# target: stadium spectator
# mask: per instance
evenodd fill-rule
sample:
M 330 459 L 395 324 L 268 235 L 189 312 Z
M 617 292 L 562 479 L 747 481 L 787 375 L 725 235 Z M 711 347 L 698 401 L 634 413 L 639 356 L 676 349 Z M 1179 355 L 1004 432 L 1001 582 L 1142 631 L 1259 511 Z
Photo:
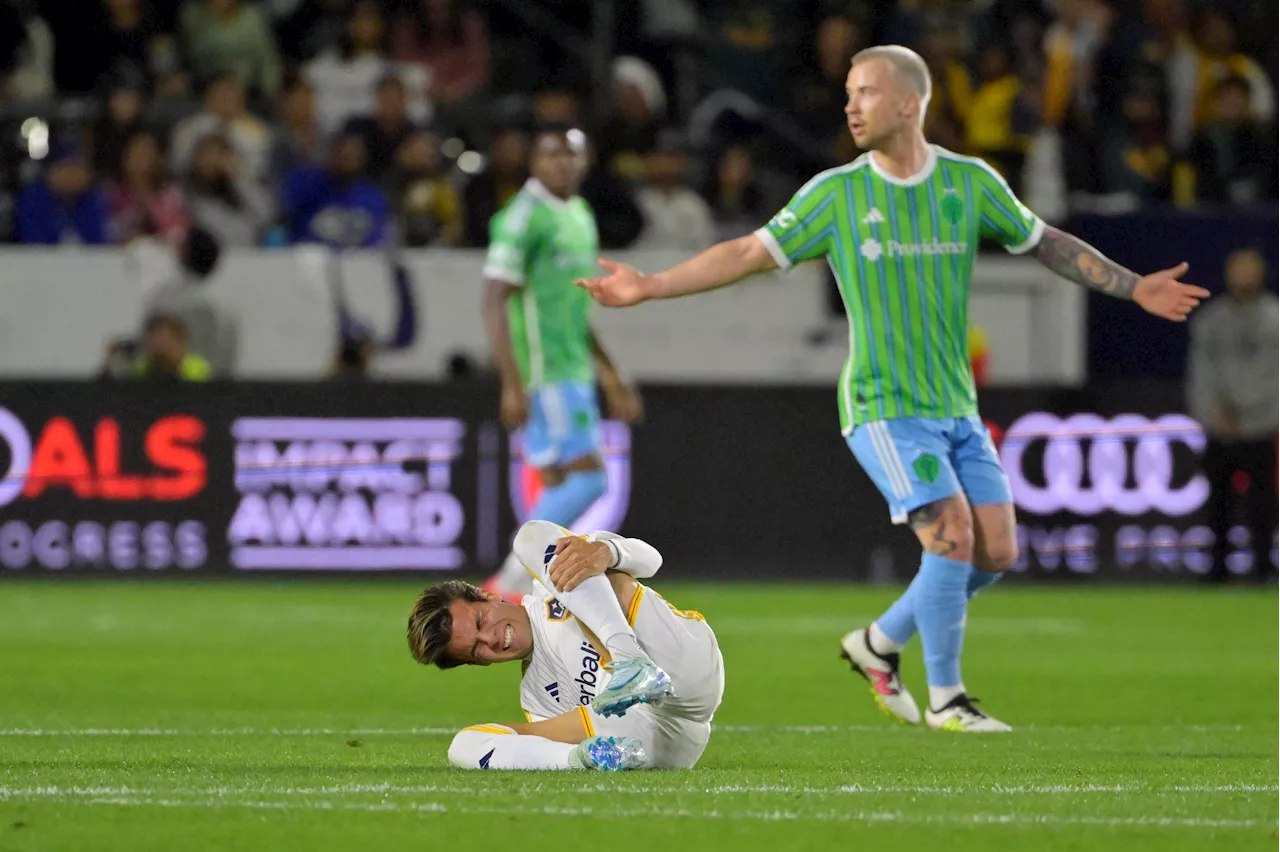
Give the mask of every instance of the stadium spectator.
M 310 83 L 302 76 L 294 76 L 285 83 L 280 96 L 278 111 L 279 120 L 273 136 L 269 172 L 273 183 L 278 184 L 285 175 L 298 168 L 320 165 L 325 157 L 324 138 L 321 132 L 316 114 L 314 90 Z
M 613 110 L 600 135 L 599 149 L 603 163 L 623 179 L 634 181 L 642 180 L 645 175 L 645 156 L 655 151 L 658 134 L 666 115 L 667 101 L 659 76 L 650 65 L 634 57 L 618 57 L 613 64 Z
M 1169 199 L 1172 158 L 1165 133 L 1158 84 L 1146 78 L 1134 78 L 1124 96 L 1121 120 L 1112 124 L 1102 138 L 1102 163 L 1105 189 L 1109 192 L 1123 193 L 1139 204 L 1149 204 Z
M 1029 114 L 1022 96 L 1023 83 L 1014 72 L 1010 52 L 1003 44 L 993 43 L 983 48 L 979 60 L 979 84 L 973 94 L 964 121 L 964 137 L 966 153 L 983 159 L 1004 176 L 1016 194 L 1020 191 L 1022 168 L 1025 160 L 1028 138 L 1035 121 Z
M 849 134 L 832 119 L 838 116 L 846 101 L 845 82 L 849 69 L 849 58 L 865 45 L 865 37 L 850 18 L 842 16 L 831 16 L 822 21 L 817 28 L 814 58 L 801 68 L 792 87 L 788 111 L 810 138 L 824 140 L 823 145 L 834 162 L 837 157 L 837 140 Z
M 313 59 L 328 47 L 340 41 L 346 28 L 348 0 L 298 0 L 282 16 L 277 12 L 276 31 L 278 44 L 283 55 L 294 62 L 304 62 Z
M 1263 579 L 1270 570 L 1270 550 L 1277 519 L 1276 472 L 1276 443 L 1280 403 L 1278 362 L 1280 355 L 1280 318 L 1276 296 L 1265 287 L 1267 264 L 1259 250 L 1248 248 L 1235 251 L 1228 258 L 1225 273 L 1227 292 L 1204 306 L 1193 319 L 1187 393 L 1189 410 L 1203 424 L 1209 439 L 1203 463 L 1212 491 L 1208 504 L 1211 528 L 1215 535 L 1211 579 L 1222 580 L 1229 576 L 1227 562 L 1235 485 L 1240 484 L 1252 546 L 1254 571 Z
M 1249 110 L 1256 119 L 1269 122 L 1275 115 L 1275 99 L 1272 85 L 1257 62 L 1237 50 L 1235 26 L 1223 10 L 1210 6 L 1203 14 L 1196 29 L 1199 51 L 1199 61 L 1197 69 L 1197 91 L 1193 126 L 1198 129 L 1213 116 L 1218 84 L 1228 77 L 1239 77 L 1247 83 L 1249 98 Z
M 55 94 L 53 74 L 54 50 L 52 31 L 41 16 L 30 10 L 23 13 L 20 5 L 9 12 L 12 17 L 0 17 L 0 28 L 12 28 L 4 38 L 7 44 L 0 44 L 0 98 L 6 97 L 19 102 L 36 102 L 46 100 Z
M 159 141 L 153 133 L 141 129 L 126 141 L 108 195 L 111 212 L 110 237 L 113 243 L 126 243 L 140 237 L 160 237 L 176 245 L 185 235 L 190 223 L 190 217 L 181 191 L 170 181 L 165 169 Z
M 174 318 L 183 328 L 184 350 L 202 361 L 210 377 L 229 377 L 235 375 L 239 345 L 239 325 L 237 320 L 209 291 L 209 282 L 219 263 L 221 249 L 213 235 L 197 226 L 190 231 L 185 241 L 178 247 L 180 270 L 176 277 L 158 286 L 150 295 L 146 309 L 147 317 L 164 316 Z M 164 363 L 181 363 L 181 359 L 170 357 Z
M 320 242 L 339 248 L 375 247 L 385 245 L 392 234 L 391 207 L 384 190 L 364 176 L 366 161 L 363 144 L 358 136 L 344 135 L 334 141 L 327 164 L 321 168 L 300 168 L 289 175 L 284 182 L 281 201 L 290 238 L 294 242 Z
M 151 83 L 177 70 L 181 63 L 177 39 L 169 28 L 160 7 L 167 4 L 145 0 L 106 0 L 105 5 L 108 21 L 102 47 L 107 67 L 115 69 L 124 68 L 143 75 Z
M 958 50 L 964 33 L 940 20 L 927 25 L 920 38 L 919 52 L 929 68 L 932 80 L 932 96 L 927 106 L 925 132 L 930 139 L 948 149 L 958 151 L 963 149 L 964 130 L 973 97 L 972 77 Z
M 228 247 L 250 247 L 261 244 L 264 234 L 274 215 L 274 203 L 270 194 L 255 181 L 242 174 L 236 152 L 223 136 L 211 133 L 199 142 L 186 185 L 188 203 L 193 221 L 212 236 L 218 244 Z
M 1250 86 L 1244 78 L 1228 76 L 1217 85 L 1212 117 L 1196 135 L 1188 155 L 1194 181 L 1194 189 L 1183 188 L 1181 200 L 1185 202 L 1190 195 L 1200 202 L 1215 204 L 1249 204 L 1277 198 L 1276 171 L 1276 134 L 1274 125 L 1266 129 L 1250 114 Z
M 711 210 L 706 201 L 684 183 L 688 178 L 689 159 L 682 142 L 674 132 L 667 132 L 660 141 L 658 150 L 647 157 L 646 169 L 647 181 L 637 194 L 637 202 L 644 216 L 645 226 L 635 247 L 650 249 L 656 248 L 695 251 L 709 247 L 714 240 L 714 226 Z
M 103 87 L 105 108 L 91 130 L 95 172 L 99 180 L 108 180 L 118 169 L 126 141 L 144 128 L 143 112 L 146 105 L 145 89 L 146 83 L 141 74 L 131 69 L 121 69 L 107 78 Z
M 487 169 L 469 180 L 463 191 L 464 220 L 464 245 L 481 249 L 489 244 L 489 220 L 523 185 L 527 177 L 527 162 L 529 141 L 527 133 L 522 128 L 510 127 L 498 131 L 491 140 L 488 148 Z
M 201 112 L 186 119 L 176 127 L 171 140 L 170 163 L 173 174 L 184 174 L 189 171 L 196 146 L 203 137 L 211 133 L 220 133 L 227 138 L 239 154 L 241 163 L 249 175 L 258 180 L 265 179 L 270 160 L 272 135 L 269 127 L 246 109 L 244 87 L 239 78 L 232 73 L 223 73 L 209 82 L 204 93 L 204 107 Z
M 213 373 L 209 363 L 201 356 L 188 350 L 187 327 L 179 317 L 165 314 L 153 314 L 146 320 L 143 352 L 134 362 L 129 372 L 129 379 L 144 381 L 175 382 L 206 382 L 213 378 Z
M 779 4 L 765 0 L 727 0 L 712 5 L 705 22 L 708 30 L 707 61 L 714 73 L 713 87 L 737 90 L 765 104 L 771 104 L 781 93 L 783 58 L 786 54 L 786 30 L 782 17 L 785 11 Z
M 1115 19 L 1115 12 L 1105 0 L 1065 0 L 1058 4 L 1059 18 L 1046 32 L 1044 46 L 1046 64 L 1042 105 L 1042 117 L 1045 124 L 1061 133 L 1063 148 L 1072 154 L 1064 158 L 1065 176 L 1069 190 L 1095 191 L 1099 189 L 1094 115 L 1098 105 L 1097 88 L 1106 86 L 1098 81 L 1097 70 Z
M 392 42 L 392 56 L 399 61 L 421 67 L 429 77 L 428 96 L 439 112 L 437 118 L 445 132 L 465 131 L 485 125 L 481 96 L 489 75 L 490 54 L 488 29 L 483 16 L 474 8 L 460 0 L 411 0 L 407 9 L 395 20 Z
M 596 146 L 588 135 L 587 142 L 588 171 L 579 189 L 579 195 L 588 203 L 595 215 L 600 247 L 606 251 L 630 247 L 642 232 L 645 221 L 636 199 L 633 185 L 600 163 Z
M 92 171 L 87 158 L 77 146 L 66 142 L 57 144 L 47 159 L 46 173 L 43 179 L 27 186 L 17 198 L 15 214 L 15 239 L 18 243 L 45 245 L 74 244 L 101 245 L 108 242 L 109 207 L 104 191 L 92 182 Z
M 1195 44 L 1190 35 L 1189 18 L 1184 0 L 1144 0 L 1142 21 L 1139 29 L 1138 46 L 1133 71 L 1134 76 L 1158 82 L 1161 88 L 1167 119 L 1169 147 L 1174 155 L 1182 155 L 1190 145 L 1194 131 L 1193 121 L 1196 107 L 1199 59 Z
M 282 66 L 273 35 L 264 17 L 255 4 L 236 0 L 188 0 L 181 13 L 181 30 L 186 53 L 191 69 L 200 80 L 210 80 L 219 75 L 234 74 L 255 95 L 271 97 L 278 91 L 281 82 Z
M 336 47 L 326 50 L 304 67 L 303 74 L 314 88 L 317 114 L 322 132 L 329 134 L 336 132 L 353 119 L 371 117 L 377 111 L 380 83 L 393 74 L 400 79 L 406 114 L 413 120 L 421 122 L 429 118 L 430 110 L 426 92 L 428 79 L 422 68 L 412 64 L 392 61 L 388 53 L 388 37 L 386 23 L 379 5 L 375 0 L 361 0 L 352 6 L 343 37 Z
M 705 197 L 711 208 L 716 230 L 715 242 L 745 235 L 759 227 L 772 213 L 767 204 L 750 151 L 742 146 L 733 146 L 722 153 L 706 189 Z
M 377 84 L 374 110 L 371 116 L 354 118 L 348 121 L 345 132 L 360 136 L 366 149 L 368 163 L 367 171 L 372 178 L 380 181 L 395 165 L 397 150 L 419 129 L 408 113 L 405 85 L 400 77 L 393 75 L 384 76 Z
M 561 88 L 550 88 L 537 91 L 533 96 L 531 106 L 533 123 L 539 125 L 577 124 L 583 120 L 581 102 L 573 93 Z
M 443 173 L 438 139 L 432 133 L 420 131 L 411 135 L 397 150 L 394 170 L 389 174 L 385 185 L 389 193 L 399 221 L 402 243 L 407 246 L 418 247 L 437 245 L 454 246 L 461 241 L 463 234 L 462 209 L 456 190 Z

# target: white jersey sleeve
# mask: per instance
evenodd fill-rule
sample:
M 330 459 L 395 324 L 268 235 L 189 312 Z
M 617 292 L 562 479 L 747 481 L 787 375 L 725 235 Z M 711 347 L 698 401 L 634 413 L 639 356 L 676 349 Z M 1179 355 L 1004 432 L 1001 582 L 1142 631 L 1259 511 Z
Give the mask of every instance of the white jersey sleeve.
M 655 576 L 662 564 L 662 556 L 653 546 L 639 539 L 627 538 L 608 531 L 597 531 L 587 536 L 587 540 L 595 542 L 605 542 L 615 554 L 615 563 L 608 568 L 629 575 L 636 579 L 646 579 Z

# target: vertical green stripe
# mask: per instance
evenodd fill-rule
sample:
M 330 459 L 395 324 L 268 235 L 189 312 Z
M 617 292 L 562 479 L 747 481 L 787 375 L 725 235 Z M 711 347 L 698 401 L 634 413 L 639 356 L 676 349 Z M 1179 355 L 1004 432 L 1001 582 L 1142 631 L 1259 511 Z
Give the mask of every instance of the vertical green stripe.
M 950 258 L 935 254 L 933 261 L 934 279 L 928 291 L 930 312 L 929 317 L 933 357 L 938 361 L 939 366 L 935 378 L 940 414 L 946 416 L 955 408 L 952 388 L 949 378 L 950 371 L 954 369 L 947 350 L 946 289 L 949 283 Z M 944 186 L 941 169 L 938 169 L 928 183 L 929 226 L 934 237 L 941 241 L 948 240 L 939 223 L 940 208 L 939 204 Z
M 892 305 L 884 272 L 884 241 L 880 226 L 876 224 L 865 226 L 858 224 L 859 233 L 877 242 L 881 248 L 881 257 L 864 265 L 867 275 L 865 288 L 869 297 L 869 318 L 876 340 L 876 348 L 879 365 L 879 378 L 888 380 L 888 393 L 884 394 L 884 417 L 900 417 L 902 413 L 902 379 L 897 366 L 893 328 Z M 868 211 L 877 205 L 876 194 L 870 169 L 863 171 L 864 204 L 857 212 Z
M 883 342 L 876 331 L 870 293 L 873 289 L 869 267 L 862 254 L 862 236 L 857 214 L 858 208 L 856 201 L 862 182 L 851 178 L 845 185 L 848 220 L 848 232 L 853 251 L 851 262 L 857 266 L 856 289 L 851 284 L 847 291 L 850 305 L 858 305 L 861 311 L 862 326 L 866 331 L 864 345 L 869 357 L 857 365 L 857 374 L 860 381 L 860 390 L 865 387 L 864 399 L 868 400 L 873 419 L 885 419 L 888 415 L 882 380 L 881 364 L 887 361 L 887 352 L 882 358 L 881 354 Z
M 930 274 L 933 265 L 922 254 L 915 257 L 915 314 L 918 319 L 918 334 L 915 341 L 924 366 L 924 375 L 918 378 L 918 385 L 922 390 L 920 396 L 928 411 L 930 416 L 939 416 L 941 405 L 936 383 L 940 368 L 938 362 L 938 353 L 932 327 L 931 296 L 935 285 Z M 924 185 L 910 188 L 906 193 L 909 209 L 912 240 L 919 244 L 933 243 L 935 229 L 929 224 L 921 222 L 920 209 L 922 205 L 928 205 L 929 181 Z
M 924 375 L 927 358 L 923 350 L 923 329 L 918 311 L 912 309 L 914 293 L 923 283 L 910 279 L 907 269 L 909 261 L 900 255 L 887 263 L 896 297 L 893 305 L 898 309 L 901 319 L 896 327 L 904 332 L 899 338 L 899 362 L 905 365 L 906 384 L 903 390 L 905 416 L 919 416 L 923 413 Z M 906 193 L 912 191 L 882 181 L 887 203 L 887 217 L 889 221 L 892 239 L 900 244 L 904 243 L 903 234 L 911 229 Z

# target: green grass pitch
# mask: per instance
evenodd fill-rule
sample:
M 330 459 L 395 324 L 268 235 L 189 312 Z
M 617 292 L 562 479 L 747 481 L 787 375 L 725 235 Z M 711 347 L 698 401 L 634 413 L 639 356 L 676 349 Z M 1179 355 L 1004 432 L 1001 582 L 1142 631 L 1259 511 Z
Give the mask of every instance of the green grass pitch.
M 404 621 L 417 584 L 378 582 L 8 583 L 0 586 L 0 850 L 255 850 L 484 849 L 837 850 L 1275 850 L 1277 846 L 1277 597 L 1268 589 L 997 587 L 973 601 L 964 666 L 969 687 L 992 713 L 1016 726 L 1014 734 L 982 738 L 895 727 L 875 710 L 864 684 L 837 657 L 837 637 L 880 612 L 895 590 L 849 585 L 656 585 L 674 605 L 701 610 L 717 631 L 726 660 L 727 692 L 703 764 L 692 772 L 623 774 L 461 772 L 446 767 L 445 750 L 452 730 L 476 722 L 518 720 L 518 666 L 439 672 L 414 665 L 404 646 Z M 905 676 L 919 697 L 925 690 L 917 645 L 911 646 Z

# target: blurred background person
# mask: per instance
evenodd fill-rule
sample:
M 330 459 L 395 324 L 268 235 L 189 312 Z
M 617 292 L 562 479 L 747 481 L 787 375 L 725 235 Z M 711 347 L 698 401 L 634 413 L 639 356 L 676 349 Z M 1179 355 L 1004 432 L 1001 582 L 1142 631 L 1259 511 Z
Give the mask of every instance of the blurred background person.
M 121 152 L 114 180 L 108 191 L 108 201 L 111 210 L 110 235 L 112 243 L 126 243 L 141 237 L 160 237 L 178 246 L 190 225 L 190 215 L 182 192 L 169 178 L 158 139 L 153 133 L 140 129 L 127 140 Z
M 1192 183 L 1183 187 L 1183 200 L 1213 205 L 1257 203 L 1276 196 L 1276 130 L 1274 126 L 1266 127 L 1254 117 L 1249 101 L 1249 85 L 1242 77 L 1227 77 L 1216 85 L 1216 97 L 1210 107 L 1210 119 L 1197 131 L 1188 154 Z
M 235 148 L 244 166 L 255 179 L 266 179 L 272 144 L 272 133 L 266 124 L 246 108 L 244 84 L 234 73 L 223 73 L 211 80 L 204 90 L 202 110 L 179 123 L 174 129 L 170 149 L 170 166 L 174 174 L 185 174 L 190 167 L 196 146 L 202 138 L 211 133 L 222 133 Z
M 168 314 L 158 313 L 148 316 L 145 325 L 142 351 L 133 364 L 128 375 L 128 379 L 141 381 L 180 382 L 207 382 L 213 378 L 212 368 L 203 357 L 189 351 L 186 326 L 180 318 Z
M 463 202 L 465 221 L 464 242 L 467 247 L 485 248 L 489 241 L 489 223 L 493 215 L 519 191 L 527 178 L 528 134 L 522 127 L 508 127 L 497 130 L 490 142 L 485 170 L 468 181 L 463 191 Z
M 211 283 L 220 261 L 222 251 L 215 237 L 201 227 L 194 227 L 178 248 L 179 270 L 175 277 L 159 285 L 148 297 L 145 314 L 152 318 L 159 316 L 171 318 L 180 323 L 184 355 L 188 354 L 199 358 L 209 377 L 234 378 L 238 361 L 240 337 L 238 319 L 232 310 L 225 306 L 211 290 Z M 182 358 L 170 359 L 165 363 L 180 363 Z M 144 328 L 144 338 L 150 333 Z
M 437 138 L 429 132 L 416 132 L 407 138 L 396 152 L 394 167 L 384 183 L 400 225 L 400 239 L 403 245 L 413 247 L 459 245 L 463 235 L 463 213 L 456 189 L 445 175 Z
M 399 76 L 388 74 L 377 83 L 374 108 L 372 115 L 350 118 L 344 132 L 359 136 L 365 145 L 368 175 L 377 181 L 381 181 L 396 165 L 396 156 L 402 145 L 421 128 L 409 115 L 405 85 Z
M 1226 580 L 1229 576 L 1227 561 L 1231 546 L 1228 535 L 1236 517 L 1237 502 L 1242 504 L 1244 521 L 1249 531 L 1255 577 L 1265 579 L 1270 571 L 1272 539 L 1278 518 L 1276 467 L 1278 422 L 1280 418 L 1280 317 L 1276 296 L 1265 287 L 1268 271 L 1261 252 L 1248 247 L 1231 252 L 1225 268 L 1226 293 L 1213 299 L 1193 317 L 1187 392 L 1189 410 L 1205 429 L 1209 439 L 1202 462 L 1210 483 L 1209 522 L 1215 537 L 1210 580 Z
M 70 244 L 101 245 L 109 242 L 110 207 L 104 191 L 94 183 L 90 164 L 84 152 L 76 145 L 66 142 L 57 144 L 47 159 L 43 178 L 28 185 L 17 198 L 15 213 L 15 241 L 30 245 L 49 245 Z
M 292 242 L 321 242 L 336 248 L 366 248 L 386 245 L 393 235 L 392 208 L 385 191 L 365 176 L 365 151 L 360 137 L 347 134 L 333 141 L 326 166 L 297 169 L 286 178 L 282 193 L 282 212 Z
M 224 247 L 252 247 L 260 244 L 275 215 L 274 198 L 257 182 L 242 174 L 237 154 L 228 141 L 219 134 L 213 133 L 203 138 L 197 146 L 186 184 L 186 197 L 192 220 Z
M 711 210 L 706 201 L 687 185 L 689 158 L 684 142 L 675 132 L 667 132 L 657 144 L 657 150 L 646 157 L 645 180 L 637 194 L 637 202 L 644 216 L 645 227 L 636 243 L 636 248 L 698 250 L 711 245 L 714 240 L 714 228 Z
M 274 96 L 281 83 L 282 65 L 273 35 L 265 17 L 256 3 L 239 0 L 188 0 L 182 7 L 180 19 L 181 32 L 190 67 L 199 80 L 211 80 L 217 75 L 229 73 L 236 77 L 257 97 L 264 99 Z

